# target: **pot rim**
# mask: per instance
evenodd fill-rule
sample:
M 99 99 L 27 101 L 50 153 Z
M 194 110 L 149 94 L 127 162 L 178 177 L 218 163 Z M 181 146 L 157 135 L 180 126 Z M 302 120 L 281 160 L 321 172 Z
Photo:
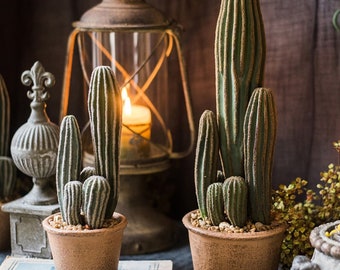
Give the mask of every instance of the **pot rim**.
M 77 231 L 61 229 L 55 228 L 50 225 L 48 221 L 57 215 L 60 215 L 60 212 L 50 215 L 43 220 L 42 223 L 43 228 L 49 233 L 54 234 L 69 236 L 79 236 L 80 234 L 83 236 L 90 236 L 94 234 L 107 233 L 105 232 L 111 231 L 109 232 L 124 230 L 127 225 L 127 218 L 123 215 L 117 212 L 114 212 L 113 217 L 113 218 L 121 220 L 119 222 L 119 223 L 113 226 L 104 228 L 87 230 L 77 230 Z
M 286 230 L 287 226 L 285 223 L 280 224 L 277 226 L 269 230 L 258 232 L 236 233 L 226 233 L 222 232 L 212 231 L 202 228 L 193 226 L 190 220 L 190 218 L 191 214 L 195 212 L 197 210 L 193 210 L 184 215 L 185 216 L 181 219 L 185 227 L 190 231 L 197 234 L 202 235 L 208 236 L 214 238 L 224 239 L 237 240 L 241 240 L 260 239 L 273 237 L 274 235 L 282 233 Z

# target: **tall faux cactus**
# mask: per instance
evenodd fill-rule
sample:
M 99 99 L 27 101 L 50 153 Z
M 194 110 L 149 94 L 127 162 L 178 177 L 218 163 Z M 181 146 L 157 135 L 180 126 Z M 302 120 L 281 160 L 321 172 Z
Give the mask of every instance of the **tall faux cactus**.
M 71 225 L 86 224 L 94 229 L 101 228 L 106 218 L 111 218 L 116 207 L 118 197 L 119 177 L 119 146 L 121 126 L 122 109 L 120 91 L 117 85 L 115 76 L 110 67 L 100 66 L 93 70 L 90 83 L 89 92 L 88 109 L 95 153 L 95 168 L 91 167 L 86 167 L 81 170 L 81 157 L 82 151 L 79 127 L 76 119 L 73 115 L 68 115 L 63 118 L 60 129 L 60 137 L 57 162 L 57 186 L 59 203 L 64 221 Z
M 215 44 L 216 97 L 217 115 L 220 138 L 220 149 L 225 177 L 236 175 L 244 176 L 243 159 L 243 124 L 248 102 L 253 91 L 257 87 L 262 85 L 265 57 L 265 37 L 259 0 L 222 0 L 216 29 Z
M 9 96 L 5 82 L 3 78 L 0 73 L 0 200 L 3 200 L 13 195 L 16 183 L 16 174 L 17 170 L 15 165 L 12 159 L 8 156 L 9 152 L 10 126 L 10 100 Z
M 265 37 L 259 0 L 222 0 L 216 29 L 215 50 L 216 85 L 216 121 L 212 112 L 202 114 L 199 126 L 199 130 L 195 160 L 195 182 L 198 205 L 203 218 L 208 217 L 214 225 L 222 220 L 229 220 L 232 225 L 242 227 L 248 220 L 270 224 L 271 192 L 271 179 L 276 131 L 276 112 L 272 92 L 268 89 L 262 88 L 265 57 Z M 220 160 L 223 178 L 220 171 L 216 174 L 215 160 L 217 157 L 216 142 L 219 146 Z M 221 203 L 221 189 L 223 193 L 223 203 Z
M 108 205 L 106 212 L 106 218 L 111 217 L 117 204 L 118 199 L 119 179 L 119 169 L 120 161 L 119 156 L 120 142 L 120 138 L 122 122 L 122 104 L 121 93 L 119 87 L 111 69 L 108 67 L 95 68 L 91 77 L 88 101 L 88 106 L 90 121 L 91 133 L 93 140 L 94 146 L 95 164 L 98 174 L 106 178 L 110 185 L 111 190 Z

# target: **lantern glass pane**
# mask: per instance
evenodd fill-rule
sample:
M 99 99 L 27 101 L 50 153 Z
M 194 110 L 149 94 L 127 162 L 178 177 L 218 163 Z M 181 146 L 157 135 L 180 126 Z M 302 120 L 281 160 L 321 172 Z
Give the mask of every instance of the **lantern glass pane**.
M 123 112 L 123 122 L 121 148 L 121 161 L 126 164 L 133 163 L 141 163 L 150 161 L 167 159 L 172 150 L 171 136 L 168 126 L 170 119 L 169 109 L 168 70 L 167 57 L 172 46 L 172 39 L 164 32 L 111 32 L 82 32 L 78 38 L 83 74 L 88 82 L 91 72 L 95 67 L 101 65 L 110 66 L 116 75 L 122 94 L 124 107 Z

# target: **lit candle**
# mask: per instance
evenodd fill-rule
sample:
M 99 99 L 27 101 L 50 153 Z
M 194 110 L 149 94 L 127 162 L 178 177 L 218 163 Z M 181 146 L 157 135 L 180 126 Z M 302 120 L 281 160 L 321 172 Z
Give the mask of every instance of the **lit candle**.
M 121 136 L 121 158 L 123 159 L 134 160 L 147 157 L 149 156 L 150 149 L 150 145 L 149 141 L 151 136 L 151 113 L 150 109 L 144 106 L 138 105 L 131 105 L 130 100 L 124 87 L 122 91 L 123 107 L 123 111 L 122 122 L 123 124 Z

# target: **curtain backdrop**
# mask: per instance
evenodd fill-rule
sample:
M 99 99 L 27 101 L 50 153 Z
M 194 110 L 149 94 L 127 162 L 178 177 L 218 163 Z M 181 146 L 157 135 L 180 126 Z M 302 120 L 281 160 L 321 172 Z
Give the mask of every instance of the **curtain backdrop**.
M 340 106 L 340 33 L 332 27 L 332 17 L 335 11 L 340 8 L 339 0 L 261 0 L 261 4 L 266 33 L 267 55 L 265 74 L 265 87 L 271 88 L 275 93 L 278 112 L 278 131 L 273 178 L 275 187 L 280 183 L 287 183 L 299 176 L 308 179 L 312 188 L 319 180 L 319 172 L 326 169 L 330 162 L 337 162 L 337 156 L 331 142 L 340 139 L 340 128 L 339 124 Z M 53 122 L 58 122 L 58 117 L 67 39 L 72 27 L 72 22 L 78 20 L 84 11 L 100 1 L 91 0 L 13 0 L 0 7 L 0 72 L 5 79 L 11 98 L 12 111 L 11 134 L 28 119 L 30 110 L 25 88 L 20 81 L 21 73 L 32 66 L 35 61 L 41 61 L 46 70 L 53 73 L 56 78 L 56 85 L 50 90 L 51 98 L 48 102 L 47 112 Z M 214 39 L 215 26 L 221 0 L 179 0 L 175 1 L 159 0 L 146 0 L 162 11 L 168 16 L 180 22 L 184 29 L 183 38 L 184 52 L 188 68 L 195 122 L 197 125 L 201 113 L 206 109 L 215 110 Z M 183 160 L 174 162 L 170 177 L 171 182 L 175 188 L 173 195 L 172 210 L 174 216 L 179 217 L 186 211 L 196 207 L 193 179 L 193 167 L 194 153 Z M 81 110 L 81 92 L 73 91 L 74 102 L 70 105 L 74 111 Z

